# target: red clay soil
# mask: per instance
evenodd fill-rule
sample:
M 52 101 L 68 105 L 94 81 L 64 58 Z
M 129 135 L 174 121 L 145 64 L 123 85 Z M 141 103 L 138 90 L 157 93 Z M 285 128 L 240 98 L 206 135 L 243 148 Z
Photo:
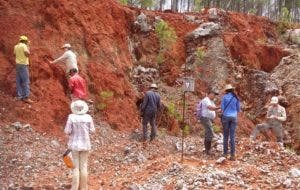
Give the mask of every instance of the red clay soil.
M 272 71 L 279 63 L 282 58 L 288 54 L 279 46 L 278 37 L 276 30 L 276 25 L 264 17 L 260 17 L 238 13 L 233 13 L 228 13 L 228 18 L 227 23 L 230 27 L 225 30 L 224 34 L 224 38 L 225 44 L 230 50 L 232 58 L 244 65 L 254 69 L 262 70 L 268 72 Z
M 70 111 L 69 107 L 70 101 L 65 92 L 66 82 L 63 63 L 53 65 L 49 65 L 48 61 L 59 56 L 63 53 L 60 49 L 61 45 L 67 42 L 71 43 L 78 56 L 80 74 L 88 81 L 89 98 L 93 100 L 96 108 L 101 104 L 105 104 L 105 108 L 96 113 L 96 117 L 106 120 L 114 127 L 120 129 L 134 128 L 140 126 L 136 104 L 138 93 L 133 87 L 128 77 L 130 71 L 133 65 L 128 46 L 128 38 L 132 31 L 132 24 L 137 13 L 135 9 L 120 6 L 117 2 L 112 0 L 87 2 L 83 0 L 73 1 L 61 0 L 29 1 L 13 0 L 13 1 L 0 1 L 0 70 L 2 74 L 0 78 L 0 102 L 3 108 L 0 112 L 1 124 L 6 124 L 17 121 L 30 124 L 36 129 L 42 132 L 47 131 L 57 134 L 61 134 L 63 126 Z M 272 39 L 277 43 L 276 39 L 275 26 L 265 19 L 234 13 L 229 13 L 228 22 L 229 27 L 225 30 L 224 39 L 226 44 L 230 49 L 233 57 L 252 67 L 270 71 L 277 65 L 284 53 L 282 49 L 257 43 L 267 39 Z M 181 73 L 181 66 L 185 63 L 186 55 L 184 40 L 185 35 L 194 30 L 198 25 L 194 23 L 189 23 L 181 13 L 163 13 L 146 11 L 153 19 L 156 14 L 168 22 L 171 26 L 175 28 L 178 39 L 171 49 L 167 54 L 167 63 L 160 66 L 161 77 L 167 84 L 172 85 Z M 13 46 L 18 42 L 19 35 L 28 35 L 31 42 L 30 73 L 32 98 L 36 101 L 30 106 L 14 99 L 15 93 L 15 80 Z M 154 33 L 152 30 L 150 40 L 145 51 L 151 49 L 152 58 L 157 56 L 158 44 L 154 37 Z M 112 92 L 113 96 L 104 100 L 100 96 L 100 91 Z M 205 20 L 206 15 L 196 14 Z
M 50 131 L 60 135 L 67 116 L 70 112 L 69 107 L 70 101 L 64 91 L 66 82 L 63 63 L 50 66 L 46 60 L 58 57 L 63 53 L 59 48 L 66 42 L 71 43 L 78 55 L 80 74 L 84 76 L 89 85 L 90 97 L 97 101 L 101 90 L 114 92 L 114 101 L 106 102 L 109 109 L 103 110 L 101 115 L 111 123 L 115 124 L 118 129 L 138 126 L 135 102 L 136 95 L 125 73 L 132 67 L 131 57 L 128 49 L 127 38 L 129 30 L 129 24 L 133 18 L 133 11 L 122 7 L 112 0 L 85 3 L 87 1 L 80 0 L 75 2 L 66 0 L 60 1 L 53 0 L 39 1 L 27 1 L 15 0 L 13 1 L 0 1 L 1 10 L 0 29 L 0 65 L 1 107 L 5 107 L 1 112 L 1 124 L 17 121 L 30 124 L 35 128 L 41 131 Z M 28 36 L 31 42 L 30 46 L 32 54 L 30 58 L 31 65 L 30 70 L 32 99 L 36 101 L 30 106 L 13 99 L 15 95 L 15 80 L 13 47 L 18 41 L 19 36 L 24 34 Z M 95 100 L 95 107 L 100 103 Z

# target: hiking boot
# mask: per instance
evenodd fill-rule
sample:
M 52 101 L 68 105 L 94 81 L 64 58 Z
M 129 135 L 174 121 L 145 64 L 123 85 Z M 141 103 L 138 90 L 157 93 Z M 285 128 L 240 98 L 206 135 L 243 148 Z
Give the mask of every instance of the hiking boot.
M 236 157 L 234 155 L 230 157 L 231 162 L 232 161 L 236 161 Z
M 212 155 L 211 146 L 211 141 L 204 141 L 205 149 L 205 153 L 208 155 Z
M 222 154 L 222 158 L 223 157 L 227 159 L 228 158 L 228 154 Z
M 28 98 L 23 98 L 22 101 L 29 104 L 34 103 L 34 101 Z
M 155 139 L 155 137 L 150 137 L 150 141 L 154 141 Z
M 205 150 L 206 155 L 211 155 L 209 156 L 213 155 L 214 155 L 214 154 L 211 149 L 209 150 Z

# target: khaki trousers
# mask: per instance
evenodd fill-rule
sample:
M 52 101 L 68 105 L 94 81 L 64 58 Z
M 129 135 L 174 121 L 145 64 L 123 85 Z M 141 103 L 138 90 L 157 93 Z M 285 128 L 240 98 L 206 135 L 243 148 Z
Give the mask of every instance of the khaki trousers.
M 253 139 L 256 139 L 257 134 L 261 132 L 261 131 L 265 131 L 269 129 L 272 129 L 273 133 L 276 135 L 277 141 L 278 142 L 283 142 L 283 129 L 282 124 L 272 124 L 266 123 L 262 123 L 255 126 L 257 127 L 253 130 L 252 135 Z
M 88 156 L 89 152 L 87 151 L 72 151 L 72 156 L 75 167 L 73 170 L 72 185 L 72 186 L 71 190 L 87 190 L 88 188 L 87 182 L 88 180 L 88 172 L 87 168 L 88 164 Z

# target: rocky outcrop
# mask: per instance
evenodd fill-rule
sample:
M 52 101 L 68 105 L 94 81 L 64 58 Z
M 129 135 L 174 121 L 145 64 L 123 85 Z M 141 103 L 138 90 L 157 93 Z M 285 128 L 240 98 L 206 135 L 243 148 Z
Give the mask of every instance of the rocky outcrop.
M 286 127 L 293 142 L 292 145 L 297 151 L 300 151 L 300 116 L 299 111 L 300 99 L 300 84 L 299 80 L 300 64 L 299 66 L 300 60 L 299 51 L 295 50 L 292 55 L 287 57 L 283 58 L 280 64 L 276 67 L 271 75 L 271 78 L 276 84 L 279 88 L 280 94 L 286 97 L 288 104 L 288 109 L 287 107 L 288 115 L 288 122 L 286 123 Z

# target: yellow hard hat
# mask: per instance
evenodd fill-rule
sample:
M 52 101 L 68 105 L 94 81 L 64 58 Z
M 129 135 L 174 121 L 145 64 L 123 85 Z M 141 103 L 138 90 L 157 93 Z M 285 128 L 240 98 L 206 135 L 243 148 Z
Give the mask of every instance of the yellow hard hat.
M 28 37 L 24 35 L 20 36 L 20 41 L 28 41 Z

